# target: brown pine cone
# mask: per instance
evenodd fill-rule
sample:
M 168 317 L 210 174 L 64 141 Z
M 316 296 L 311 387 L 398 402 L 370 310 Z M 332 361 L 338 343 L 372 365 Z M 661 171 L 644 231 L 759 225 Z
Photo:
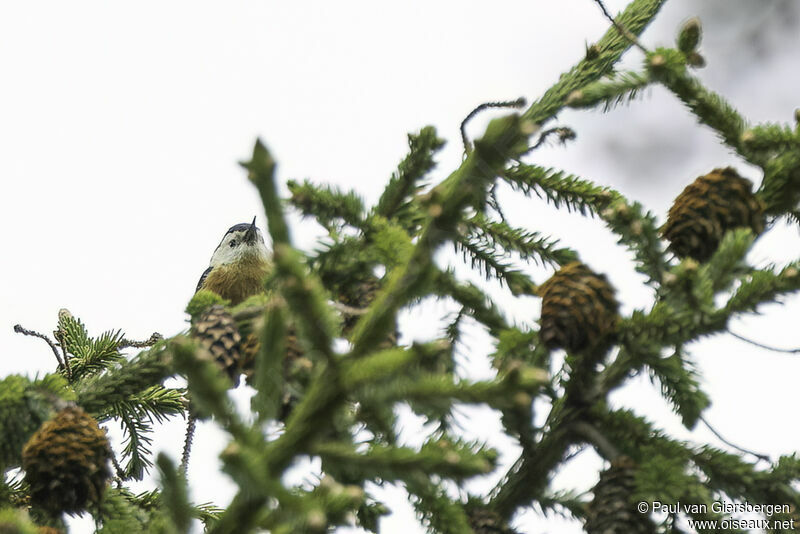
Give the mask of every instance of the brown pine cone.
M 634 500 L 636 464 L 632 459 L 626 456 L 622 456 L 612 461 L 610 468 L 600 473 L 600 478 L 593 491 L 595 497 L 588 505 L 586 522 L 584 527 L 587 534 L 655 534 L 655 527 L 648 515 L 638 512 Z
M 30 484 L 31 503 L 54 513 L 80 513 L 90 505 L 99 503 L 111 474 L 108 464 L 111 454 L 105 431 L 100 429 L 97 421 L 77 406 L 68 406 L 42 425 L 26 444 L 22 453 L 22 464 L 25 471 L 25 480 Z
M 538 292 L 542 299 L 540 339 L 549 349 L 562 348 L 570 352 L 576 352 L 588 348 L 595 348 L 611 341 L 617 325 L 619 305 L 614 296 L 615 291 L 609 284 L 605 276 L 596 274 L 584 264 L 576 261 L 563 266 L 552 277 L 539 287 Z
M 220 366 L 230 376 L 235 388 L 239 383 L 239 377 L 242 371 L 241 337 L 233 317 L 222 305 L 214 305 L 200 315 L 192 326 L 192 334 L 209 353 Z
M 681 258 L 690 257 L 700 262 L 708 260 L 715 251 L 727 231 L 739 227 L 750 227 L 756 235 L 763 231 L 764 225 L 763 203 L 752 193 L 752 182 L 738 175 L 735 169 L 729 167 L 715 169 L 708 174 L 699 177 L 679 194 L 669 211 L 666 224 L 661 228 L 662 235 L 670 242 L 669 249 Z

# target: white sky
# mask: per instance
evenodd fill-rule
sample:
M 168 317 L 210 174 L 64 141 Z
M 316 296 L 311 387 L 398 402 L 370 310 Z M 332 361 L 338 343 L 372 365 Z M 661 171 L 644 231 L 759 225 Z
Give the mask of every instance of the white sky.
M 256 136 L 261 136 L 278 160 L 280 180 L 309 178 L 358 190 L 371 204 L 406 151 L 406 133 L 433 123 L 448 142 L 433 177 L 441 180 L 461 162 L 459 123 L 472 108 L 485 101 L 538 97 L 608 28 L 592 0 L 493 2 L 461 1 L 381 3 L 351 0 L 284 2 L 79 2 L 33 1 L 0 5 L 0 175 L 6 191 L 0 198 L 4 282 L 0 284 L 0 373 L 41 374 L 55 369 L 52 354 L 44 343 L 12 333 L 14 323 L 47 333 L 55 327 L 58 308 L 67 307 L 96 333 L 121 327 L 130 338 L 147 338 L 154 330 L 170 336 L 186 327 L 184 308 L 221 235 L 230 225 L 263 216 L 258 198 L 236 162 L 247 157 Z M 566 112 L 559 119 L 579 134 L 574 143 L 537 152 L 535 162 L 557 166 L 614 187 L 642 202 L 662 220 L 673 197 L 696 176 L 731 163 L 758 184 L 761 176 L 729 153 L 664 91 L 655 87 L 644 100 L 611 114 Z M 706 416 L 735 443 L 769 454 L 789 453 L 797 446 L 797 435 L 788 419 L 795 416 L 798 358 L 760 351 L 727 336 L 717 336 L 691 347 L 714 404 Z M 699 74 L 754 121 L 791 121 L 800 79 L 793 62 L 800 37 L 785 30 L 774 0 L 707 20 L 703 50 L 710 66 Z M 558 214 L 537 201 L 503 194 L 504 207 L 514 222 L 559 237 L 618 286 L 626 311 L 647 305 L 649 294 L 610 234 L 578 216 Z M 232 496 L 233 485 L 215 469 L 224 436 L 207 424 L 199 432 L 191 477 L 194 500 L 225 504 Z M 770 306 L 764 316 L 733 322 L 737 332 L 783 347 L 800 346 L 795 328 L 799 301 L 790 298 L 784 307 Z M 680 436 L 690 436 L 645 377 L 614 396 L 615 404 L 631 406 Z M 681 20 L 722 7 L 722 0 L 710 0 L 693 9 L 687 0 L 673 0 L 643 40 L 648 46 L 671 45 Z M 760 240 L 751 258 L 758 265 L 795 259 L 800 246 L 796 229 L 778 228 Z M 466 430 L 503 447 L 505 463 L 513 461 L 515 449 L 497 436 L 497 413 L 467 410 Z M 412 532 L 413 512 L 398 489 L 385 492 L 396 513 L 381 524 L 385 533 Z M 601 463 L 586 454 L 557 479 L 560 486 L 589 488 Z M 578 532 L 579 526 L 545 521 L 530 513 L 517 518 L 521 532 Z M 157 433 L 156 449 L 179 455 L 183 423 L 177 421 Z M 503 303 L 517 320 L 531 322 L 539 315 L 536 302 L 531 300 Z M 296 244 L 309 249 L 319 230 L 310 221 L 291 228 Z M 485 377 L 488 366 L 477 349 L 463 357 L 465 374 Z M 438 332 L 407 314 L 405 339 L 426 339 Z M 473 121 L 472 136 L 480 134 L 491 113 Z M 698 429 L 693 437 L 720 445 L 705 429 Z M 470 488 L 490 488 L 502 471 Z M 91 523 L 78 520 L 73 532 L 91 532 Z M 608 0 L 610 10 L 619 11 L 627 2 Z M 409 418 L 408 440 L 419 439 Z M 625 63 L 635 68 L 639 57 L 632 53 Z M 247 407 L 246 390 L 234 394 Z M 534 271 L 541 282 L 548 273 Z M 432 317 L 443 308 L 425 311 Z

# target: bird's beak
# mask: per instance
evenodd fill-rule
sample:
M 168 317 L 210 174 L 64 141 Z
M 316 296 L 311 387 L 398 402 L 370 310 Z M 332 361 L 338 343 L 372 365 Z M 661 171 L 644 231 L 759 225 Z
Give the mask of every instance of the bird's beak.
M 256 217 L 255 216 L 250 226 L 247 230 L 244 236 L 244 240 L 248 243 L 255 243 L 257 236 Z

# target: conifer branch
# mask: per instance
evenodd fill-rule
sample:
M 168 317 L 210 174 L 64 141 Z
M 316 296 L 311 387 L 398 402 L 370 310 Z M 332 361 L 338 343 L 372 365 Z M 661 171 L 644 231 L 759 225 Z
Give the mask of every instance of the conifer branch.
M 304 320 L 299 322 L 300 331 L 310 343 L 313 349 L 330 361 L 333 361 L 332 343 L 335 323 L 319 281 L 307 271 L 301 261 L 301 254 L 292 248 L 289 242 L 288 227 L 283 213 L 274 178 L 275 162 L 265 146 L 259 140 L 254 147 L 252 159 L 243 165 L 249 172 L 249 178 L 256 186 L 260 194 L 267 215 L 269 230 L 273 240 L 273 256 L 277 277 L 281 280 L 280 289 L 288 303 Z
M 572 437 L 568 427 L 576 415 L 565 412 L 557 418 L 550 417 L 551 422 L 548 430 L 541 439 L 523 452 L 501 482 L 493 490 L 489 503 L 489 507 L 505 519 L 510 518 L 518 507 L 527 506 L 543 492 L 547 484 L 549 474 L 566 456 Z
M 264 325 L 260 333 L 260 347 L 255 359 L 253 382 L 256 392 L 251 401 L 251 406 L 257 414 L 260 421 L 276 418 L 280 412 L 281 396 L 281 377 L 283 373 L 284 357 L 286 350 L 287 316 L 286 303 L 283 299 L 274 298 L 270 300 L 264 314 Z
M 782 457 L 771 466 L 772 470 L 756 470 L 753 465 L 742 460 L 739 456 L 708 446 L 704 446 L 692 452 L 692 461 L 708 476 L 708 485 L 723 492 L 731 498 L 752 502 L 789 504 L 796 510 L 800 509 L 800 498 L 792 486 L 800 480 L 800 463 L 795 455 Z
M 104 332 L 99 338 L 87 337 L 81 346 L 71 343 L 68 339 L 66 331 L 59 330 L 65 350 L 72 355 L 70 363 L 73 380 L 101 372 L 110 366 L 123 360 L 123 356 L 119 353 L 119 346 L 123 337 L 121 331 Z
M 743 278 L 740 284 L 731 297 L 722 311 L 727 314 L 755 311 L 760 304 L 772 301 L 784 294 L 800 290 L 800 262 L 794 262 L 776 273 L 771 270 L 754 270 Z
M 788 150 L 771 158 L 763 165 L 764 171 L 764 178 L 757 194 L 765 205 L 765 213 L 771 215 L 779 215 L 796 211 L 800 200 L 800 156 L 796 150 Z
M 248 178 L 257 188 L 266 212 L 269 231 L 275 247 L 279 244 L 289 244 L 289 235 L 288 226 L 284 218 L 280 200 L 277 193 L 274 177 L 276 163 L 264 144 L 258 139 L 255 144 L 252 156 L 250 161 L 239 164 L 248 171 Z
M 695 447 L 687 443 L 670 439 L 643 419 L 628 410 L 619 410 L 603 413 L 602 408 L 593 410 L 592 415 L 608 434 L 622 448 L 622 452 L 636 459 L 655 453 L 662 458 L 680 462 L 691 462 L 706 474 L 707 479 L 701 483 L 697 481 L 698 486 L 722 491 L 727 497 L 752 502 L 794 504 L 797 508 L 800 500 L 796 492 L 790 489 L 791 482 L 800 480 L 800 461 L 782 458 L 772 471 L 755 471 L 754 467 L 732 454 L 707 446 Z M 662 475 L 655 483 L 661 491 L 668 490 Z M 685 482 L 679 482 L 676 490 L 684 491 L 687 486 Z
M 531 232 L 521 228 L 512 227 L 508 223 L 493 221 L 481 214 L 477 214 L 466 222 L 470 234 L 479 238 L 492 248 L 501 248 L 508 252 L 517 252 L 522 260 L 531 260 L 538 265 L 563 265 L 577 259 L 577 252 L 567 248 L 557 248 L 558 241 L 544 237 L 538 232 Z
M 476 239 L 463 239 L 455 242 L 455 250 L 461 249 L 465 263 L 469 261 L 472 268 L 483 273 L 487 280 L 497 279 L 501 284 L 505 284 L 514 295 L 527 294 L 533 294 L 537 285 L 526 275 L 501 259 L 505 254 L 498 253 Z
M 393 318 L 398 308 L 416 295 L 423 284 L 429 280 L 433 269 L 432 256 L 441 243 L 450 236 L 462 218 L 464 208 L 471 205 L 480 204 L 485 196 L 487 187 L 504 166 L 506 162 L 525 150 L 531 130 L 515 115 L 491 121 L 483 138 L 475 142 L 475 149 L 455 172 L 431 192 L 428 203 L 429 217 L 408 261 L 388 276 L 388 282 L 369 311 L 358 323 L 352 337 L 353 348 L 351 355 L 362 356 L 368 349 L 383 340 L 393 325 Z
M 398 166 L 398 170 L 392 175 L 384 191 L 374 209 L 374 213 L 388 219 L 398 219 L 403 227 L 410 231 L 415 225 L 414 207 L 408 201 L 422 189 L 421 180 L 435 167 L 434 154 L 444 146 L 444 140 L 438 138 L 436 130 L 431 125 L 421 129 L 419 134 L 408 134 L 409 153 Z
M 319 368 L 315 374 L 314 378 L 300 403 L 295 407 L 286 423 L 286 431 L 276 440 L 267 445 L 264 455 L 267 473 L 280 473 L 287 467 L 296 454 L 307 450 L 315 434 L 321 428 L 330 428 L 332 415 L 345 399 L 342 391 L 337 369 L 329 369 L 325 367 L 324 362 L 320 362 Z
M 188 491 L 185 478 L 166 455 L 162 453 L 158 457 L 157 461 L 160 474 L 162 487 L 161 498 L 163 505 L 162 509 L 165 510 L 175 532 L 189 532 L 191 520 L 193 514 L 188 498 Z
M 236 411 L 227 395 L 227 391 L 230 387 L 230 379 L 224 374 L 220 372 L 212 357 L 204 353 L 204 349 L 197 347 L 190 339 L 178 337 L 173 339 L 172 350 L 177 370 L 187 377 L 193 407 L 197 409 L 197 416 L 206 417 L 214 416 L 219 424 L 234 437 L 244 443 L 251 443 L 256 434 L 242 420 Z
M 539 387 L 548 382 L 547 372 L 529 367 L 523 370 L 517 369 L 494 380 L 473 382 L 462 380 L 455 380 L 450 376 L 429 374 L 410 378 L 406 380 L 397 380 L 370 393 L 370 401 L 379 403 L 396 400 L 435 402 L 437 401 L 458 402 L 469 404 L 485 403 L 499 409 L 515 407 L 517 393 L 535 394 Z
M 336 320 L 327 300 L 323 287 L 317 278 L 307 270 L 301 261 L 301 254 L 290 246 L 284 244 L 276 245 L 273 254 L 277 273 L 281 280 L 280 289 L 290 308 L 304 320 L 298 321 L 299 333 L 308 341 L 312 349 L 329 361 L 333 361 L 335 357 L 333 351 L 333 342 Z
M 777 154 L 782 152 L 796 150 L 800 149 L 800 133 L 787 124 L 763 123 L 751 128 L 743 132 L 741 141 L 749 150 L 766 152 L 772 154 Z
M 628 203 L 621 194 L 609 188 L 598 186 L 588 181 L 563 172 L 531 165 L 520 164 L 507 170 L 503 176 L 512 186 L 520 188 L 525 194 L 536 193 L 558 208 L 563 204 L 568 211 L 577 211 L 584 215 L 597 213 L 620 238 L 619 242 L 633 251 L 637 262 L 637 270 L 648 276 L 651 282 L 659 284 L 667 267 L 657 225 L 653 215 L 644 211 L 639 203 Z
M 712 257 L 698 269 L 697 278 L 698 282 L 705 285 L 710 293 L 709 300 L 716 294 L 728 288 L 740 277 L 750 269 L 745 263 L 745 256 L 753 244 L 755 236 L 749 228 L 739 228 L 726 233 Z
M 581 109 L 589 109 L 602 105 L 602 111 L 606 113 L 621 105 L 630 103 L 641 95 L 642 90 L 649 86 L 653 81 L 647 73 L 641 73 L 630 71 L 613 73 L 606 79 L 589 84 L 571 93 L 567 98 L 566 105 L 572 108 Z
M 140 419 L 125 406 L 114 406 L 115 417 L 119 419 L 124 432 L 124 437 L 122 457 L 129 459 L 123 470 L 123 480 L 141 480 L 152 465 L 152 461 L 148 458 L 151 454 L 152 439 L 148 434 L 152 432 L 152 427 Z
M 183 413 L 186 403 L 181 390 L 167 389 L 160 385 L 152 386 L 137 394 L 132 394 L 128 399 L 110 404 L 99 418 L 103 421 L 112 418 L 119 420 L 124 434 L 124 447 L 122 451 L 122 459 L 127 458 L 127 463 L 122 472 L 122 480 L 132 479 L 141 480 L 152 465 L 150 460 L 152 439 L 149 435 L 152 431 L 152 423 L 164 423 L 168 417 Z
M 312 453 L 321 456 L 324 460 L 342 466 L 343 471 L 361 479 L 381 478 L 390 481 L 407 480 L 417 474 L 437 474 L 443 477 L 458 480 L 490 472 L 494 467 L 498 455 L 495 451 L 471 444 L 459 443 L 444 439 L 426 442 L 419 451 L 407 447 L 374 445 L 362 452 L 355 449 L 351 444 L 331 442 L 319 443 L 313 446 Z
M 698 419 L 702 419 L 702 413 L 710 404 L 710 398 L 700 389 L 699 378 L 692 363 L 684 358 L 679 350 L 672 355 L 666 358 L 649 358 L 646 363 L 661 383 L 662 392 L 671 402 L 676 412 L 681 416 L 684 426 L 690 429 L 694 427 Z
M 580 498 L 580 494 L 577 494 L 573 491 L 559 491 L 551 494 L 543 495 L 539 497 L 536 504 L 541 510 L 543 515 L 547 516 L 549 512 L 554 512 L 560 516 L 565 517 L 572 517 L 578 519 L 583 519 L 586 515 L 586 502 Z
M 429 359 L 434 359 L 436 354 L 449 349 L 449 344 L 440 341 L 426 344 L 415 344 L 408 348 L 394 347 L 376 352 L 359 359 L 347 359 L 342 362 L 341 371 L 341 378 L 342 388 L 347 391 L 353 391 L 365 385 L 380 383 L 382 380 L 392 378 L 406 371 L 411 366 Z
M 299 209 L 304 216 L 313 216 L 330 234 L 337 231 L 336 225 L 343 223 L 359 229 L 364 227 L 365 208 L 363 201 L 355 192 L 351 191 L 344 193 L 337 188 L 323 185 L 316 185 L 307 180 L 300 184 L 293 180 L 289 180 L 287 185 L 291 194 L 289 202 Z
M 685 56 L 680 51 L 660 48 L 647 56 L 646 67 L 650 75 L 669 89 L 687 106 L 701 124 L 708 126 L 714 130 L 722 141 L 735 150 L 741 157 L 755 165 L 763 166 L 766 161 L 763 157 L 749 148 L 742 140 L 742 136 L 748 128 L 747 121 L 721 96 L 707 89 L 693 76 L 687 72 Z
M 406 482 L 406 487 L 409 493 L 414 496 L 413 503 L 418 513 L 432 531 L 443 534 L 462 534 L 472 530 L 462 504 L 451 499 L 439 483 L 434 482 L 428 477 L 420 475 Z
M 520 163 L 520 159 L 555 135 L 564 140 L 575 136 L 569 127 L 542 128 L 565 107 L 612 107 L 631 100 L 653 81 L 664 84 L 738 153 L 765 170 L 757 197 L 769 216 L 797 218 L 800 199 L 800 131 L 770 123 L 749 128 L 737 111 L 687 72 L 701 63 L 699 22 L 686 23 L 678 38 L 678 49 L 646 50 L 637 39 L 665 0 L 633 0 L 617 18 L 596 0 L 614 27 L 568 72 L 522 114 L 493 119 L 473 148 L 463 132 L 466 158 L 449 177 L 423 194 L 424 181 L 443 142 L 431 126 L 409 136 L 409 151 L 371 211 L 355 192 L 290 181 L 291 203 L 329 230 L 326 239 L 309 258 L 294 249 L 275 180 L 275 161 L 259 140 L 245 166 L 262 199 L 273 244 L 274 270 L 265 284 L 270 290 L 230 310 L 247 348 L 248 381 L 258 391 L 251 401 L 254 422 L 237 413 L 228 395 L 232 384 L 209 351 L 183 336 L 132 343 L 115 330 L 92 339 L 82 322 L 63 309 L 53 341 L 17 325 L 15 331 L 47 340 L 59 363 L 59 371 L 35 383 L 13 375 L 0 383 L 0 436 L 0 468 L 20 466 L 22 445 L 51 413 L 73 398 L 102 422 L 115 417 L 123 426 L 125 468 L 115 464 L 120 478 L 140 478 L 150 466 L 151 426 L 187 410 L 187 395 L 193 399 L 184 456 L 178 469 L 164 456 L 158 458 L 163 490 L 135 496 L 123 488 L 111 489 L 93 515 L 104 523 L 102 532 L 187 531 L 193 518 L 202 518 L 211 534 L 266 530 L 277 533 L 330 530 L 357 515 L 360 527 L 375 531 L 384 508 L 363 490 L 366 482 L 388 480 L 403 482 L 431 532 L 458 534 L 486 529 L 509 530 L 507 522 L 521 507 L 534 506 L 589 519 L 596 512 L 571 491 L 555 494 L 548 490 L 553 473 L 590 444 L 606 459 L 631 456 L 636 497 L 706 504 L 723 499 L 800 505 L 800 460 L 794 454 L 760 470 L 740 457 L 751 452 L 730 443 L 708 426 L 735 454 L 674 439 L 631 411 L 609 409 L 607 395 L 645 368 L 660 384 L 662 395 L 691 429 L 711 403 L 683 346 L 703 336 L 727 331 L 729 320 L 800 289 L 800 262 L 754 270 L 745 261 L 755 233 L 741 228 L 717 236 L 702 263 L 687 258 L 675 266 L 667 261 L 655 217 L 620 193 L 558 170 Z M 434 259 L 441 246 L 452 243 L 476 271 L 507 285 L 515 295 L 532 295 L 537 287 L 517 263 L 564 265 L 578 256 L 545 235 L 509 225 L 496 196 L 498 177 L 529 196 L 532 192 L 559 208 L 599 217 L 634 254 L 636 267 L 656 289 L 654 304 L 622 318 L 614 314 L 608 346 L 569 350 L 560 373 L 550 378 L 552 336 L 512 325 L 487 292 L 440 269 Z M 463 492 L 465 479 L 494 470 L 498 454 L 485 445 L 452 438 L 447 432 L 458 425 L 453 416 L 461 403 L 484 404 L 501 411 L 504 432 L 523 447 L 519 457 L 487 499 L 448 495 L 440 479 L 449 478 Z M 222 455 L 223 469 L 240 488 L 225 511 L 189 503 L 185 479 L 195 417 L 213 417 L 232 438 Z M 458 307 L 443 339 L 399 348 L 395 334 L 399 311 L 429 296 L 452 299 Z M 465 316 L 473 317 L 497 341 L 495 352 L 487 356 L 498 372 L 493 379 L 471 380 L 458 377 L 455 343 L 466 349 L 460 330 Z M 437 428 L 420 449 L 399 444 L 396 407 L 403 402 Z M 320 457 L 324 476 L 310 488 L 287 486 L 284 474 L 300 454 Z M 613 67 L 632 43 L 646 52 L 646 72 L 614 73 Z M 591 315 L 593 293 L 587 281 L 584 294 L 565 297 L 564 315 Z M 27 489 L 0 482 L 0 499 L 21 508 Z M 187 308 L 192 317 L 222 297 L 200 290 Z M 543 425 L 534 425 L 533 397 L 552 403 Z M 176 370 L 187 376 L 189 392 L 161 385 Z M 265 437 L 265 422 L 285 418 L 284 432 Z M 127 361 L 121 349 L 153 346 Z M 287 390 L 292 396 L 291 414 L 279 414 Z M 352 344 L 345 355 L 333 350 L 342 337 Z M 694 519 L 720 519 L 722 514 L 689 512 Z M 675 514 L 660 527 L 675 529 Z M 587 325 L 567 325 L 575 333 Z
M 647 276 L 649 283 L 659 286 L 663 283 L 663 278 L 668 266 L 664 253 L 663 245 L 659 235 L 658 228 L 655 218 L 650 212 L 645 211 L 639 202 L 628 203 L 621 196 L 608 208 L 602 211 L 600 215 L 612 231 L 619 236 L 618 243 L 622 244 L 634 253 L 637 271 Z
M 160 383 L 174 372 L 171 368 L 173 347 L 172 343 L 160 341 L 152 348 L 139 354 L 131 360 L 122 362 L 110 371 L 82 379 L 75 387 L 78 398 L 78 403 L 88 412 L 95 415 L 104 413 L 108 406 L 118 403 L 128 401 L 130 398 L 156 384 Z
M 478 288 L 472 284 L 458 281 L 451 271 L 437 273 L 435 278 L 436 282 L 432 289 L 437 295 L 449 297 L 462 305 L 465 312 L 479 322 L 488 328 L 491 335 L 496 335 L 501 331 L 506 330 L 509 326 L 501 311 L 494 305 L 493 300 Z
M 525 164 L 519 164 L 505 170 L 502 177 L 514 188 L 520 190 L 528 196 L 532 193 L 544 199 L 558 209 L 563 205 L 568 211 L 576 211 L 583 215 L 593 215 L 599 213 L 613 202 L 622 197 L 616 192 L 609 188 L 598 186 L 588 181 L 558 170 Z
M 611 73 L 614 65 L 631 45 L 631 41 L 614 27 L 609 29 L 600 40 L 592 47 L 595 52 L 582 60 L 560 78 L 558 82 L 548 89 L 542 97 L 531 105 L 523 115 L 524 118 L 529 119 L 540 125 L 553 118 L 565 105 L 568 95 L 577 90 Z M 638 36 L 651 22 L 663 4 L 665 0 L 633 0 L 616 19 L 617 23 L 626 28 L 633 35 Z

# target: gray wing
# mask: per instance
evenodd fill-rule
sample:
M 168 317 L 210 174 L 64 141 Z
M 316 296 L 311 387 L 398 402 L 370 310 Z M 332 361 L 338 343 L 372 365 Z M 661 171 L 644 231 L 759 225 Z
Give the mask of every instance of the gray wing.
M 209 266 L 202 274 L 199 280 L 196 288 L 196 292 L 200 290 L 204 283 L 207 277 L 213 268 Z

